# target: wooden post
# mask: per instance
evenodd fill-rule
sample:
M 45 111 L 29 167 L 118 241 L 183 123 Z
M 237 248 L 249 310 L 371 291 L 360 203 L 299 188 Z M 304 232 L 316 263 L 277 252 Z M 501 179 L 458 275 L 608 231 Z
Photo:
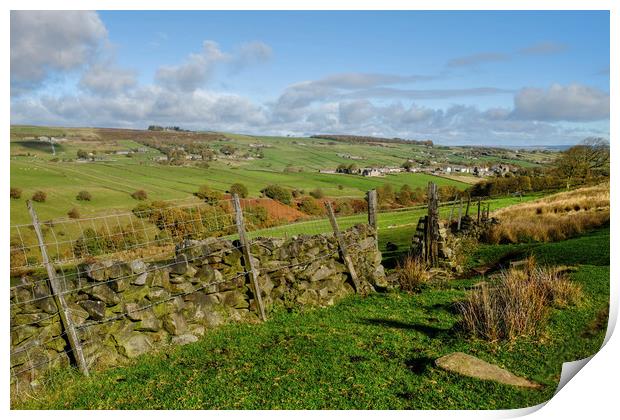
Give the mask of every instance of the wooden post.
M 428 247 L 427 260 L 431 265 L 435 266 L 438 261 L 439 222 L 438 213 L 438 204 L 437 185 L 429 181 L 428 188 L 428 208 L 427 227 L 426 225 Z
M 351 276 L 353 282 L 357 293 L 361 293 L 361 289 L 358 277 L 355 268 L 349 255 L 346 248 L 346 244 L 342 235 L 340 231 L 330 202 L 326 200 L 325 205 L 327 210 L 328 216 L 343 259 Z
M 479 196 L 478 200 L 477 211 L 477 222 L 479 225 L 480 221 L 481 203 L 481 199 Z
M 37 215 L 29 199 L 27 205 L 39 245 L 42 256 L 42 261 L 47 271 L 51 291 L 58 309 L 63 328 L 67 334 L 68 341 L 79 369 L 83 375 L 89 376 L 89 372 L 83 352 L 80 341 L 77 335 L 69 309 L 66 303 L 61 285 L 56 277 L 56 272 L 49 260 L 46 247 Z
M 452 221 L 453 216 L 455 207 L 456 205 L 458 195 L 455 195 L 454 197 L 453 204 L 451 208 L 449 217 L 449 221 L 448 225 L 450 226 Z
M 458 218 L 457 227 L 457 231 L 460 231 L 461 227 L 461 223 L 462 213 L 463 201 L 461 196 L 460 198 L 459 205 Z
M 258 281 L 258 273 L 252 260 L 249 243 L 246 236 L 242 210 L 238 195 L 234 193 L 233 196 L 233 204 L 235 212 L 237 229 L 238 230 L 239 238 L 245 263 L 245 267 L 248 272 L 259 311 L 262 320 L 266 322 L 266 316 Z
M 468 193 L 468 198 L 466 207 L 465 216 L 466 218 L 468 215 L 470 206 L 471 198 L 471 197 Z
M 368 216 L 368 221 L 369 225 L 373 227 L 376 231 L 377 227 L 377 193 L 374 189 L 367 192 Z

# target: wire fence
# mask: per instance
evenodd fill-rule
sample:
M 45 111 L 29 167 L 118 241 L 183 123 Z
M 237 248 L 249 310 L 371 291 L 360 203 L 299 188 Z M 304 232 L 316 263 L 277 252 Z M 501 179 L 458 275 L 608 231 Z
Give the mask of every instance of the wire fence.
M 79 219 L 62 219 L 40 223 L 33 217 L 33 224 L 11 225 L 11 337 L 17 344 L 11 348 L 11 376 L 17 380 L 24 375 L 33 376 L 39 369 L 77 362 L 76 349 L 67 342 L 69 329 L 76 332 L 79 346 L 85 349 L 87 368 L 96 362 L 97 353 L 88 347 L 102 345 L 91 332 L 97 326 L 135 316 L 171 301 L 242 278 L 260 276 L 286 269 L 307 267 L 314 263 L 340 255 L 355 283 L 355 270 L 347 254 L 360 248 L 339 231 L 361 223 L 369 223 L 378 230 L 415 223 L 428 207 L 423 205 L 391 210 L 377 210 L 375 192 L 373 205 L 368 205 L 368 213 L 335 217 L 331 205 L 326 203 L 326 214 L 309 217 L 293 208 L 269 199 L 241 199 L 235 211 L 234 198 L 205 202 L 176 204 L 171 202 L 139 207 L 132 211 Z M 101 316 L 84 315 L 84 310 L 74 306 L 61 307 L 57 298 L 81 295 L 95 298 L 104 287 L 117 288 L 120 283 L 133 281 L 139 276 L 146 278 L 158 271 L 171 269 L 180 262 L 174 257 L 185 254 L 187 263 L 232 252 L 249 253 L 253 246 L 263 244 L 259 238 L 282 240 L 296 235 L 303 242 L 304 235 L 333 234 L 338 241 L 331 241 L 324 251 L 311 255 L 295 256 L 290 260 L 253 268 L 246 259 L 245 266 L 229 272 L 214 281 L 193 283 L 193 287 L 151 299 L 140 305 L 125 306 L 111 314 L 107 311 Z M 204 252 L 204 239 L 219 238 L 228 244 L 225 248 Z M 464 202 L 456 199 L 439 204 L 444 217 Z M 19 274 L 47 267 L 48 275 L 28 280 Z M 28 328 L 42 327 L 49 329 L 43 336 L 27 336 Z M 60 311 L 66 311 L 76 325 L 66 326 Z M 48 265 L 42 257 L 42 248 L 50 255 Z M 128 267 L 127 261 L 141 261 L 136 267 Z M 51 286 L 54 279 L 61 290 L 54 292 Z M 41 242 L 36 235 L 35 222 L 41 233 Z M 242 231 L 250 242 L 243 244 Z M 63 352 L 47 351 L 51 347 Z M 258 290 L 258 284 L 254 283 L 254 291 Z
M 17 385 L 26 377 L 28 382 L 47 369 L 76 363 L 79 358 L 76 349 L 70 342 L 70 330 L 75 331 L 78 346 L 85 355 L 86 372 L 95 362 L 99 354 L 88 346 L 102 346 L 91 331 L 101 325 L 137 316 L 168 302 L 252 275 L 265 275 L 285 269 L 302 269 L 314 263 L 346 253 L 346 248 L 355 249 L 356 244 L 344 243 L 345 249 L 332 242 L 325 251 L 310 255 L 296 256 L 291 260 L 260 266 L 255 272 L 246 265 L 213 281 L 194 283 L 192 288 L 169 293 L 139 305 L 123 305 L 114 314 L 107 311 L 96 319 L 78 306 L 61 307 L 58 298 L 84 296 L 88 299 L 96 299 L 103 288 L 116 288 L 121 283 L 134 281 L 139 276 L 147 277 L 155 272 L 172 268 L 180 262 L 174 257 L 179 254 L 186 255 L 186 263 L 227 253 L 242 252 L 244 245 L 240 239 L 239 222 L 236 218 L 233 199 L 205 203 L 173 204 L 146 207 L 129 212 L 78 219 L 62 219 L 40 223 L 33 215 L 33 224 L 11 225 L 11 261 L 12 283 L 10 287 L 11 337 L 16 344 L 11 348 L 11 376 Z M 247 248 L 260 243 L 259 237 L 282 239 L 294 235 L 312 235 L 333 233 L 329 220 L 324 217 L 303 220 L 300 215 L 268 200 L 239 200 L 243 223 L 250 239 Z M 204 253 L 204 239 L 217 237 L 229 244 L 224 248 Z M 20 269 L 27 273 L 48 267 L 47 275 L 33 280 L 20 273 Z M 128 257 L 133 261 L 152 261 L 134 268 L 127 266 Z M 66 325 L 61 315 L 66 310 L 73 325 Z M 44 334 L 29 335 L 32 328 L 44 328 Z M 42 250 L 46 249 L 50 259 L 47 265 Z M 59 285 L 59 292 L 52 289 L 52 279 Z M 344 230 L 353 223 L 344 222 Z M 37 230 L 41 231 L 41 242 L 37 236 Z

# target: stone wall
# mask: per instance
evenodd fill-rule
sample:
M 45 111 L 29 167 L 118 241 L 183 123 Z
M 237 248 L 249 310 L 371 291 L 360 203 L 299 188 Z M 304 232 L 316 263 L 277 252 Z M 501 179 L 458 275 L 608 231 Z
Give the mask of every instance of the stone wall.
M 61 279 L 67 292 L 65 296 L 83 346 L 86 359 L 90 369 L 114 365 L 156 348 L 171 344 L 183 344 L 195 341 L 208 330 L 229 322 L 250 322 L 258 319 L 255 300 L 244 265 L 238 242 L 214 238 L 200 241 L 185 241 L 177 246 L 174 260 L 145 263 L 139 260 L 127 261 L 98 261 L 80 266 L 74 276 L 65 272 Z M 288 239 L 259 238 L 253 241 L 251 247 L 262 298 L 268 313 L 277 307 L 329 306 L 355 291 L 333 234 L 310 236 L 299 236 Z M 21 386 L 37 387 L 41 373 L 49 368 L 69 365 L 72 354 L 61 325 L 56 305 L 44 278 L 23 278 L 11 290 L 11 384 Z M 349 253 L 353 261 L 364 292 L 387 287 L 373 228 L 367 225 L 358 225 L 343 232 Z

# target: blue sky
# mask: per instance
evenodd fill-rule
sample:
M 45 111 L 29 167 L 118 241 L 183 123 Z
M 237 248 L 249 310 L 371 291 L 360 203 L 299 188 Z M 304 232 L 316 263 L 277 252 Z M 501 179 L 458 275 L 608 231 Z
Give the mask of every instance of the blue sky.
M 609 12 L 576 11 L 488 12 L 416 12 L 185 12 L 107 11 L 103 12 L 11 12 L 11 123 L 144 128 L 148 124 L 172 124 L 194 129 L 233 131 L 256 134 L 299 135 L 322 133 L 349 133 L 411 138 L 430 138 L 442 144 L 572 144 L 588 136 L 609 137 Z

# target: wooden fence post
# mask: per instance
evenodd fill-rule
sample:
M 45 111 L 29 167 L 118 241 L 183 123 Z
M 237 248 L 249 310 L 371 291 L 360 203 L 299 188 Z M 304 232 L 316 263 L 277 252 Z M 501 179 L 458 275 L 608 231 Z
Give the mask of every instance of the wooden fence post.
M 461 227 L 461 223 L 462 213 L 463 202 L 462 197 L 460 197 L 459 206 L 458 216 L 457 231 L 460 231 Z
M 427 224 L 426 228 L 427 232 L 426 238 L 428 243 L 427 248 L 428 251 L 427 258 L 431 265 L 435 266 L 438 260 L 439 221 L 438 214 L 438 204 L 437 185 L 429 181 L 428 188 L 428 211 Z
M 471 197 L 468 193 L 468 198 L 466 206 L 465 217 L 467 217 L 469 212 L 471 200 Z
M 481 199 L 479 196 L 478 200 L 477 209 L 477 222 L 479 225 L 480 221 L 481 203 Z
M 56 272 L 49 260 L 46 247 L 37 215 L 29 199 L 27 205 L 39 245 L 42 256 L 42 260 L 47 272 L 51 291 L 58 309 L 63 327 L 67 334 L 68 341 L 79 369 L 83 375 L 89 376 L 89 371 L 85 360 L 81 343 L 77 335 L 70 312 L 65 300 L 62 288 L 56 277 Z
M 351 259 L 346 249 L 346 244 L 342 235 L 340 231 L 330 202 L 326 200 L 325 205 L 327 210 L 328 216 L 343 259 L 351 276 L 353 282 L 357 293 L 361 293 L 361 289 L 356 271 Z
M 367 192 L 368 216 L 368 221 L 369 225 L 376 229 L 377 229 L 377 193 L 374 189 Z
M 459 195 L 455 195 L 454 197 L 453 204 L 450 211 L 449 220 L 448 224 L 450 227 L 452 220 L 453 216 L 458 196 Z
M 258 281 L 258 273 L 253 263 L 249 244 L 246 235 L 242 210 L 238 195 L 233 192 L 233 203 L 235 214 L 235 218 L 241 247 L 245 263 L 245 268 L 249 275 L 256 301 L 262 321 L 266 321 L 266 316 Z

